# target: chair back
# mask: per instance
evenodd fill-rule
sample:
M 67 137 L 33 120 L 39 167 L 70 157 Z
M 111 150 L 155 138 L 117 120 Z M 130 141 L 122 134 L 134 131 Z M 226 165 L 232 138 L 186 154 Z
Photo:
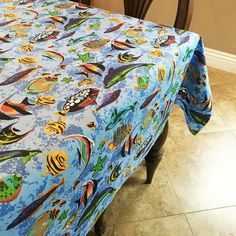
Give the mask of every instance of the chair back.
M 193 10 L 193 4 L 194 0 L 178 0 L 178 7 L 174 25 L 175 28 L 184 29 L 184 30 L 188 30 L 191 22 Z M 129 16 L 135 17 L 140 19 L 144 19 L 153 1 L 154 0 L 123 0 L 124 4 L 125 14 Z M 92 0 L 81 0 L 79 1 L 83 3 L 89 5 L 91 1 Z

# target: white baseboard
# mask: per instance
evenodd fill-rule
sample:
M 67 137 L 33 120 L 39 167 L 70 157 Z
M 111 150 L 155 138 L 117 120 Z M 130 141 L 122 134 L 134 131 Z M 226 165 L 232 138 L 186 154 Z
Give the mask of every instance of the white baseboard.
M 208 48 L 206 48 L 206 56 L 207 64 L 208 66 L 223 70 L 228 72 L 235 73 L 236 73 L 236 55 L 231 54 L 216 50 Z

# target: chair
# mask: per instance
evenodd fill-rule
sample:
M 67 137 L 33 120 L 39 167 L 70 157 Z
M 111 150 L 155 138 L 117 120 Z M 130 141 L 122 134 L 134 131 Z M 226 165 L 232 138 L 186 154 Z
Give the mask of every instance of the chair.
M 191 22 L 193 9 L 193 4 L 194 0 L 178 0 L 178 7 L 177 14 L 175 20 L 174 27 L 177 28 L 181 29 L 188 30 Z M 153 1 L 154 0 L 123 0 L 124 4 L 125 12 L 126 15 L 134 17 L 141 19 L 144 19 Z M 91 0 L 82 0 L 81 2 L 89 5 L 91 4 Z

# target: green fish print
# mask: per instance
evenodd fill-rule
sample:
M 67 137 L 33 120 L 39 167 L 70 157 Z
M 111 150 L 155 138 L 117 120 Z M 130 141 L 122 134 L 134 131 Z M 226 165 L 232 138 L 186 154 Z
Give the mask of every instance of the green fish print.
M 111 87 L 120 82 L 121 81 L 125 80 L 127 75 L 132 71 L 136 69 L 141 67 L 145 67 L 149 70 L 151 67 L 155 65 L 156 64 L 148 63 L 150 64 L 141 63 L 139 64 L 132 64 L 119 67 L 115 69 L 114 68 L 110 68 L 107 75 L 106 76 L 103 82 L 106 89 Z
M 9 202 L 10 202 L 16 199 L 20 192 L 22 187 L 22 176 L 15 174 L 5 177 L 4 176 L 1 180 L 0 178 L 0 203 Z
M 106 130 L 107 131 L 113 129 L 119 122 L 123 120 L 128 112 L 131 111 L 135 112 L 135 107 L 136 109 L 137 102 L 134 103 L 134 104 L 118 111 L 117 108 L 112 112 L 111 119 L 110 123 L 107 125 Z

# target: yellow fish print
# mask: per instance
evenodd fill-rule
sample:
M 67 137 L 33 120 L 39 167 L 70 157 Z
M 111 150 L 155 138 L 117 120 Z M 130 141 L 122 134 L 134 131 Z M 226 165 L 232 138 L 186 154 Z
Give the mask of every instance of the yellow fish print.
M 19 58 L 18 61 L 20 64 L 34 64 L 38 62 L 38 60 L 31 57 L 24 56 L 24 57 Z
M 50 96 L 40 96 L 36 101 L 36 105 L 42 105 L 47 106 L 53 104 L 54 104 L 56 103 L 56 99 L 52 96 L 48 95 Z
M 31 52 L 34 48 L 33 44 L 29 44 L 31 43 L 27 44 L 26 44 L 19 46 L 19 50 L 23 52 Z
M 63 151 L 59 152 L 60 151 L 55 151 L 52 153 L 48 153 L 46 159 L 47 159 L 47 163 L 45 171 L 42 174 L 43 176 L 47 174 L 50 174 L 54 176 L 60 175 L 62 172 L 68 168 L 69 164 L 67 163 L 68 157 L 67 153 Z
M 44 130 L 47 135 L 59 135 L 61 134 L 66 130 L 67 126 L 65 122 L 63 121 L 52 121 L 54 122 L 50 122 L 46 125 Z

